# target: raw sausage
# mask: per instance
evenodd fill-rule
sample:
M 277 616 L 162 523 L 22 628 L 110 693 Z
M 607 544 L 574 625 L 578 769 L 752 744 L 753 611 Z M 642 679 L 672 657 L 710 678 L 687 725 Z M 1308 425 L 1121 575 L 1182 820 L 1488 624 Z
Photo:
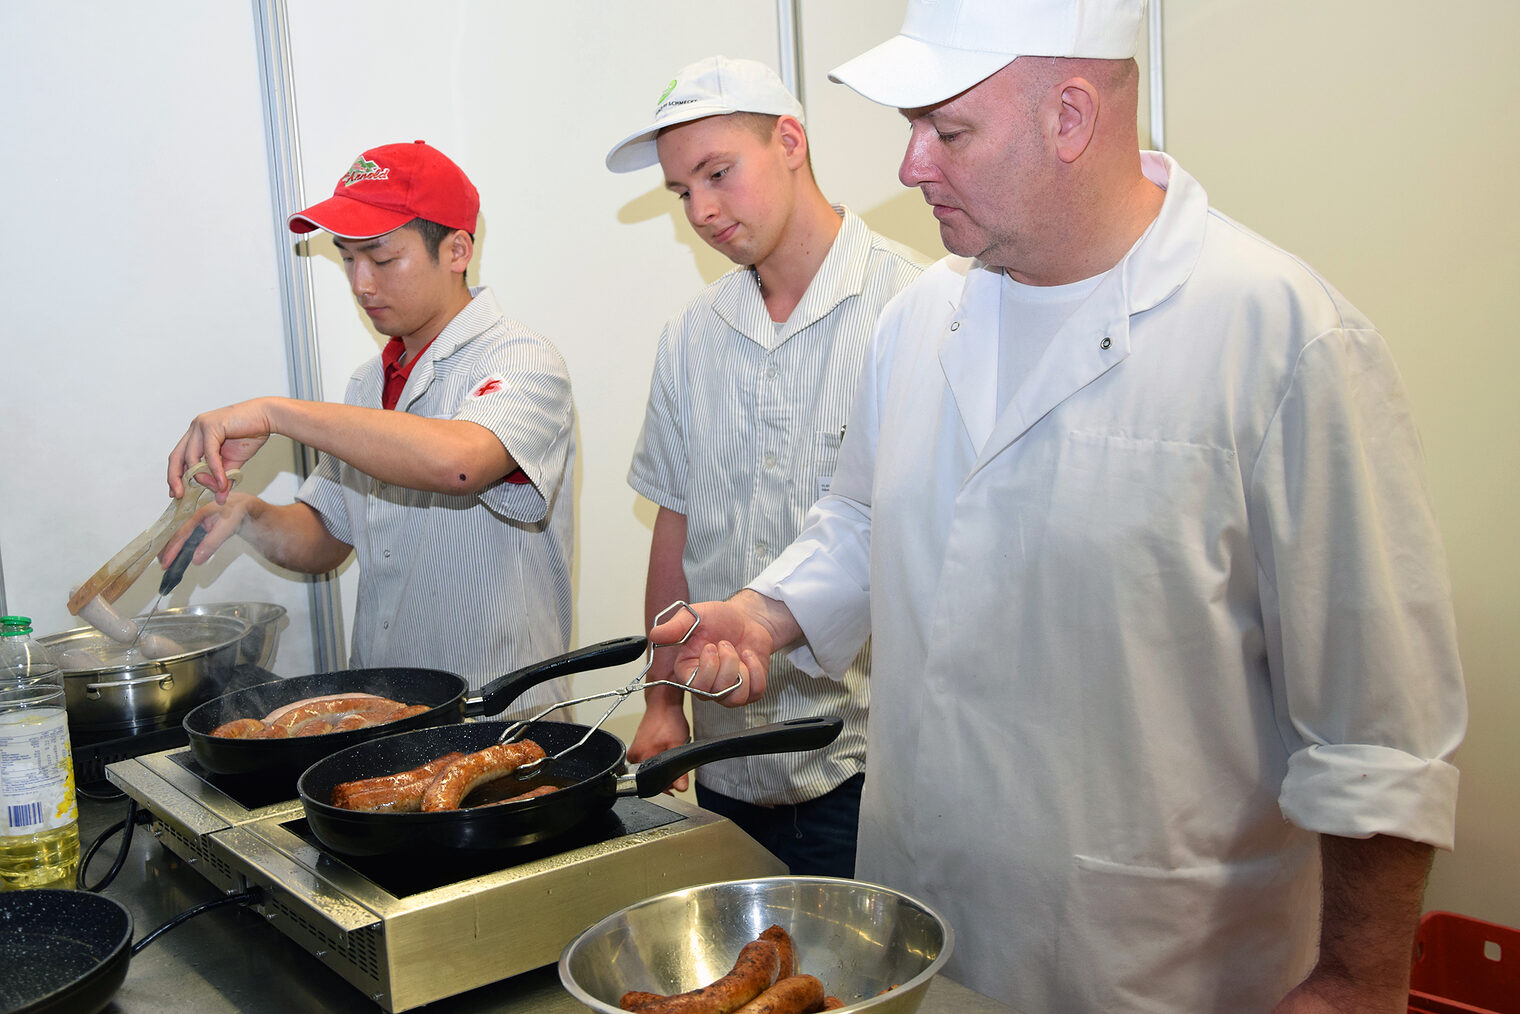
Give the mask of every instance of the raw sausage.
M 788 932 L 777 924 L 773 924 L 760 934 L 759 939 L 769 940 L 777 945 L 780 962 L 776 979 L 779 982 L 797 975 L 794 944 Z
M 474 788 L 510 774 L 520 766 L 546 757 L 545 751 L 533 740 L 523 740 L 512 743 L 495 745 L 463 757 L 446 767 L 428 788 L 423 798 L 421 808 L 425 812 L 458 809 L 463 799 Z
M 656 998 L 642 1004 L 637 1010 L 641 1014 L 732 1014 L 772 985 L 779 965 L 779 951 L 772 941 L 758 939 L 745 944 L 730 972 L 710 985 L 686 993 Z
M 337 695 L 316 699 L 287 710 L 273 718 L 266 716 L 266 723 L 293 728 L 314 717 L 378 708 L 382 704 L 389 705 L 394 711 L 404 707 L 401 703 L 367 694 L 363 695 Z
M 430 710 L 428 705 L 404 705 L 388 702 L 375 707 L 353 711 L 333 723 L 333 731 L 345 731 L 383 724 Z
M 390 775 L 342 783 L 334 786 L 331 795 L 331 804 L 345 809 L 370 811 L 415 812 L 420 809 L 422 797 L 428 786 L 437 775 L 455 761 L 464 756 L 462 752 L 451 752 L 417 768 Z
M 738 1010 L 735 1014 L 808 1014 L 819 1009 L 825 998 L 824 988 L 820 980 L 810 975 L 799 975 L 778 980 L 775 984 Z

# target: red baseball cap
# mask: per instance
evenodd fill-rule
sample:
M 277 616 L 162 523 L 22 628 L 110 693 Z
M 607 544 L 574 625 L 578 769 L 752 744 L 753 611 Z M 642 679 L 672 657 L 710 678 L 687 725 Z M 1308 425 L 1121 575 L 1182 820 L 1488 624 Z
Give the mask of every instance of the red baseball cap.
M 359 156 L 335 186 L 332 197 L 288 217 L 287 224 L 292 233 L 306 233 L 319 228 L 345 239 L 368 239 L 392 231 L 419 217 L 452 228 L 475 232 L 479 208 L 478 192 L 461 169 L 439 151 L 420 140 L 411 143 L 393 143 L 368 150 Z

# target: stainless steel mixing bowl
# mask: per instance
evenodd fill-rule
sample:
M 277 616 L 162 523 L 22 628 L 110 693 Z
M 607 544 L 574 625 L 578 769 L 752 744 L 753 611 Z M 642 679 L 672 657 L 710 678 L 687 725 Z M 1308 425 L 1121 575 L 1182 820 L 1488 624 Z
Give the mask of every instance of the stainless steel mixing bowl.
M 779 924 L 793 936 L 799 971 L 819 977 L 827 993 L 846 1001 L 849 1011 L 910 1014 L 918 1009 L 928 985 L 950 956 L 954 932 L 941 916 L 920 901 L 886 887 L 845 879 L 784 876 L 704 885 L 650 898 L 613 913 L 580 934 L 564 949 L 557 969 L 565 988 L 591 1011 L 618 1014 L 620 997 L 632 989 L 671 995 L 705 986 L 729 972 L 741 948 L 772 924 Z
M 280 623 L 288 613 L 285 607 L 274 603 L 260 602 L 219 602 L 194 604 L 160 610 L 158 615 L 229 616 L 242 620 L 249 625 L 249 629 L 239 645 L 237 664 L 248 664 L 268 669 L 275 656 L 280 634 Z

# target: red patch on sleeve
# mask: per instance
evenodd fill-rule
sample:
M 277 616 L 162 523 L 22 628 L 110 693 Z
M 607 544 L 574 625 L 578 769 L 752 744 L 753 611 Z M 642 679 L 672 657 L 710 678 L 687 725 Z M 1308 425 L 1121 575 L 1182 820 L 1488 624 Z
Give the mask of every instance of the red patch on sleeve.
M 500 378 L 493 377 L 484 381 L 475 389 L 471 393 L 470 397 L 477 398 L 501 390 L 504 386 Z

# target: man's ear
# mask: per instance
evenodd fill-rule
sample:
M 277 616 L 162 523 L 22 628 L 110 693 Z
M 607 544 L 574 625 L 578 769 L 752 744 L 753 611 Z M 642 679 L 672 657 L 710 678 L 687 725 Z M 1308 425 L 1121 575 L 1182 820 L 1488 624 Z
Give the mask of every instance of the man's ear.
M 444 240 L 442 251 L 447 260 L 450 270 L 463 275 L 466 271 L 473 254 L 473 240 L 470 234 L 463 230 L 457 230 Z
M 807 163 L 808 143 L 805 131 L 801 123 L 793 116 L 783 115 L 778 118 L 776 129 L 779 135 L 788 167 L 794 169 L 799 168 Z
M 1054 139 L 1055 154 L 1065 163 L 1073 163 L 1083 154 L 1095 135 L 1100 102 L 1097 89 L 1085 79 L 1078 77 L 1063 82 L 1054 89 L 1058 94 L 1057 124 Z

